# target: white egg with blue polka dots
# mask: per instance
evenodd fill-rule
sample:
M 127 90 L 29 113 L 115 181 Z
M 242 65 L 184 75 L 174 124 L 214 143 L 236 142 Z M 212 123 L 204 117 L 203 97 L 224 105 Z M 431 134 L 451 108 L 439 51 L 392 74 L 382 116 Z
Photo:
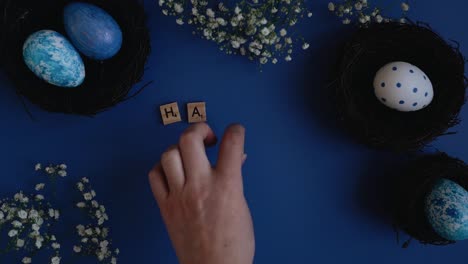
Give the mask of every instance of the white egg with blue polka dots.
M 374 80 L 374 91 L 376 96 L 379 101 L 388 107 L 403 112 L 417 111 L 425 108 L 432 102 L 434 95 L 433 86 L 428 76 L 419 68 L 409 63 L 400 61 L 398 62 L 391 62 L 382 67 L 376 74 Z

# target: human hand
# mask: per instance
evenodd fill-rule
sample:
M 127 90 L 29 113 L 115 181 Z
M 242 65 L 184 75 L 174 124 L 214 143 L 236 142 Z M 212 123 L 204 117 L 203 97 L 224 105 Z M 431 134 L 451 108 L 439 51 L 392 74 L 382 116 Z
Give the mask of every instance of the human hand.
M 149 174 L 150 183 L 177 255 L 181 264 L 252 264 L 255 250 L 255 241 L 252 220 L 248 206 L 243 193 L 242 166 L 245 159 L 244 149 L 245 129 L 239 125 L 233 125 L 227 128 L 220 146 L 218 161 L 215 167 L 211 166 L 206 154 L 205 145 L 212 145 L 216 143 L 216 137 L 208 125 L 204 123 L 199 123 L 187 129 L 180 138 L 179 144 L 171 147 L 162 155 L 160 163 L 156 165 Z

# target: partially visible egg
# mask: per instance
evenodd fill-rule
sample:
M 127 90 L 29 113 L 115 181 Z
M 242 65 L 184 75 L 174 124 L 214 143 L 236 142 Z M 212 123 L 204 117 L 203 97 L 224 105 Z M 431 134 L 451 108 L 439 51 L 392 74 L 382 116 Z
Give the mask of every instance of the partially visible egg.
M 121 48 L 123 39 L 121 29 L 118 24 L 111 15 L 99 7 L 91 4 L 79 2 L 74 2 L 67 5 L 64 10 L 64 21 L 65 29 L 72 42 L 79 51 L 89 58 L 97 60 L 106 60 L 116 55 Z
M 376 73 L 373 84 L 376 97 L 382 103 L 388 107 L 399 111 L 406 112 L 417 111 L 425 108 L 432 102 L 434 95 L 433 86 L 428 76 L 419 68 L 409 63 L 399 61 L 401 62 L 392 62 L 385 65 Z
M 67 39 L 59 33 L 51 30 L 41 30 L 30 35 L 25 42 L 23 46 L 23 58 L 25 63 L 31 71 L 40 78 L 53 85 L 61 87 L 77 87 L 83 83 L 85 76 L 85 67 L 79 54 Z
M 429 222 L 438 235 L 446 239 L 452 241 L 458 241 L 468 239 L 468 191 L 453 181 L 446 179 L 440 179 L 434 186 L 430 194 L 426 197 L 425 206 L 426 215 Z

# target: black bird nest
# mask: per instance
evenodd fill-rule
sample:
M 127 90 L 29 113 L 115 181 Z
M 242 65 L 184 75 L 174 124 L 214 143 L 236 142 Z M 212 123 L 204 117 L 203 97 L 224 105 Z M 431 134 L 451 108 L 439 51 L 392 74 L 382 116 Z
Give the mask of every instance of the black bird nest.
M 101 61 L 94 61 L 82 55 L 86 70 L 86 77 L 84 82 L 81 86 L 74 88 L 64 88 L 53 86 L 35 76 L 24 63 L 22 53 L 23 44 L 29 35 L 37 31 L 45 29 L 52 29 L 66 36 L 63 20 L 63 8 L 73 0 L 0 0 L 0 28 L 1 32 L 0 47 L 0 62 L 16 89 L 18 94 L 27 98 L 33 103 L 48 111 L 92 116 L 109 108 L 137 94 L 142 88 L 129 96 L 130 89 L 142 79 L 145 69 L 145 65 L 151 49 L 149 31 L 146 24 L 146 16 L 142 2 L 138 0 L 80 0 L 80 2 L 88 2 L 104 9 L 115 19 L 121 28 L 123 35 L 123 42 L 122 47 L 118 54 L 109 60 Z
M 450 157 L 444 153 L 430 155 L 424 156 L 410 163 L 397 177 L 398 183 L 394 191 L 396 205 L 395 209 L 395 221 L 396 227 L 403 230 L 411 236 L 424 244 L 441 245 L 448 245 L 456 242 L 447 240 L 439 236 L 433 229 L 427 219 L 425 212 L 425 198 L 431 191 L 436 182 L 442 178 L 451 180 L 468 190 L 468 167 L 463 161 Z M 408 247 L 408 241 L 403 246 Z
M 452 45 L 448 43 L 426 25 L 420 24 L 402 24 L 394 22 L 392 23 L 374 24 L 366 28 L 359 29 L 345 45 L 342 57 L 337 66 L 337 75 L 332 85 L 335 94 L 339 117 L 346 129 L 353 134 L 362 142 L 373 147 L 398 151 L 417 150 L 431 142 L 437 137 L 446 133 L 447 129 L 459 123 L 458 114 L 465 101 L 465 90 L 468 85 L 467 79 L 464 75 L 465 60 L 456 43 Z M 377 100 L 374 93 L 373 80 L 377 71 L 386 64 L 395 61 L 403 61 L 415 65 L 424 71 L 431 79 L 434 90 L 434 98 L 431 104 L 424 109 L 414 112 L 401 112 L 388 108 Z

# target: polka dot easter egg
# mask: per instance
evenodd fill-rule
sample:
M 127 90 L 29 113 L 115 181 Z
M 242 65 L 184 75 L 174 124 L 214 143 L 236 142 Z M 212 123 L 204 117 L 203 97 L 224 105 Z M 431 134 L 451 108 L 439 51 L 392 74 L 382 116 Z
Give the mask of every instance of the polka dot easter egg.
M 425 108 L 432 102 L 434 94 L 432 83 L 427 75 L 419 68 L 407 62 L 391 62 L 382 67 L 376 74 L 373 83 L 375 95 L 379 101 L 388 107 L 403 112 L 417 111 Z
M 453 181 L 446 179 L 440 179 L 434 186 L 430 194 L 426 197 L 425 206 L 426 215 L 429 222 L 438 235 L 446 239 L 452 241 L 458 241 L 468 239 L 468 191 Z

